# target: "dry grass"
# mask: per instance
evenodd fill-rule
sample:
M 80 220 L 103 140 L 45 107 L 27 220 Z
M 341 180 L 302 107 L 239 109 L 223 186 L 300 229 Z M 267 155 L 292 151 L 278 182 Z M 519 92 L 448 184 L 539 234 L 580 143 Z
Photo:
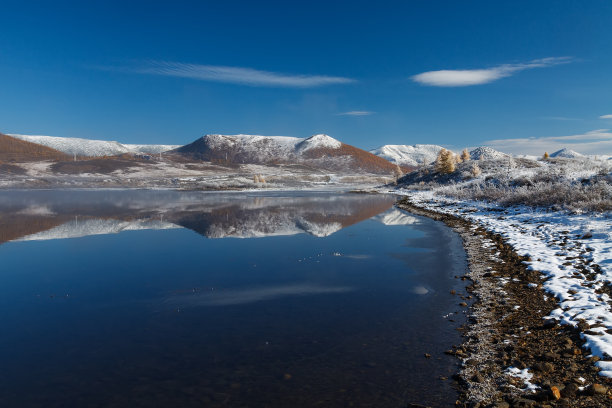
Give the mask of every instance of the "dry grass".
M 67 160 L 69 156 L 61 152 L 51 148 L 22 140 L 6 135 L 0 133 L 0 161 L 7 162 L 29 162 L 47 160 Z

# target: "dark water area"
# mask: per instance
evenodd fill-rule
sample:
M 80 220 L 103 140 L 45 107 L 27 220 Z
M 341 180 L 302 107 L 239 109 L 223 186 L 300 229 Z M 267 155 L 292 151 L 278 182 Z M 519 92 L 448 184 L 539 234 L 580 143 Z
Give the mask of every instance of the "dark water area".
M 403 407 L 408 403 L 452 407 L 457 396 L 449 377 L 457 370 L 456 361 L 442 352 L 460 342 L 459 325 L 464 322 L 457 299 L 448 292 L 465 290 L 454 276 L 465 274 L 466 261 L 459 237 L 442 224 L 394 209 L 395 197 L 384 195 L 292 193 L 189 193 L 154 191 L 0 191 L 0 407 Z

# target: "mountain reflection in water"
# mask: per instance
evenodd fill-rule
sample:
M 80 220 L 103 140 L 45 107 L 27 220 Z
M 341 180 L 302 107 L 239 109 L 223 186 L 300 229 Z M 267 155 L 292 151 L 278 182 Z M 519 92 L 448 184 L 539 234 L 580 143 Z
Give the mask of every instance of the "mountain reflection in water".
M 375 216 L 392 208 L 395 198 L 388 195 L 353 194 L 335 195 L 253 195 L 245 193 L 212 193 L 157 191 L 71 191 L 69 195 L 59 191 L 0 192 L 0 243 L 17 240 L 48 240 L 118 233 L 124 231 L 149 229 L 154 230 L 185 228 L 192 230 L 208 238 L 248 238 L 291 235 L 306 233 L 319 237 L 328 236 L 344 228 Z M 388 225 L 409 224 L 412 217 L 394 209 L 378 219 Z
M 385 195 L 295 192 L 227 193 L 162 191 L 0 191 L 0 247 L 0 310 L 3 329 L 0 338 L 0 407 L 62 407 L 69 406 L 122 407 L 329 407 L 406 407 L 411 401 L 432 406 L 451 406 L 457 398 L 451 382 L 437 380 L 456 372 L 456 360 L 443 352 L 461 340 L 456 326 L 466 322 L 456 298 L 447 294 L 464 290 L 463 281 L 452 278 L 465 273 L 465 257 L 459 236 L 439 222 L 405 213 L 393 207 L 394 196 Z

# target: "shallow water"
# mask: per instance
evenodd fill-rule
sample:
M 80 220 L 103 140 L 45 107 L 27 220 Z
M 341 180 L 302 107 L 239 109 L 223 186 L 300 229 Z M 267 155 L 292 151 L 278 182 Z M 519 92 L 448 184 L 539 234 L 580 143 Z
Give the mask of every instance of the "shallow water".
M 456 369 L 456 361 L 442 352 L 461 341 L 457 328 L 464 316 L 447 314 L 460 311 L 458 298 L 448 295 L 451 288 L 461 292 L 461 282 L 453 277 L 465 273 L 466 263 L 459 237 L 440 223 L 392 208 L 394 197 L 382 195 L 195 193 L 142 191 L 36 192 L 0 192 L 0 362 L 0 407 L 169 407 L 288 407 L 402 407 L 408 402 L 450 407 L 457 397 L 450 380 L 439 380 L 440 376 L 450 377 Z

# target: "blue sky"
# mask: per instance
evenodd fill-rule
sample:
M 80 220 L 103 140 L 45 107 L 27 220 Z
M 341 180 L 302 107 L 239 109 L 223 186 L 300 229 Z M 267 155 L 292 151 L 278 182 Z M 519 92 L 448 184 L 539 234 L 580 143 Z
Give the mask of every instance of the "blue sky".
M 367 150 L 385 144 L 435 143 L 454 148 L 487 144 L 515 153 L 534 153 L 566 146 L 585 153 L 612 153 L 612 97 L 612 2 L 605 0 L 585 1 L 404 1 L 288 2 L 284 1 L 116 2 L 34 2 L 1 0 L 2 28 L 0 35 L 0 132 L 118 140 L 127 143 L 189 143 L 205 133 L 281 135 L 303 137 L 322 132 Z

